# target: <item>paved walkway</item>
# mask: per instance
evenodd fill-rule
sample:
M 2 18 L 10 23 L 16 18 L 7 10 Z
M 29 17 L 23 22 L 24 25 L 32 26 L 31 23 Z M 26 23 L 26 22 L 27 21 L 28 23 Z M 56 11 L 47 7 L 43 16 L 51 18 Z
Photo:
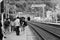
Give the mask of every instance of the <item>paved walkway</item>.
M 26 27 L 24 32 L 23 33 L 22 31 L 20 36 L 16 36 L 15 32 L 12 33 L 7 36 L 8 37 L 3 40 L 35 40 L 36 37 L 29 28 L 29 26 L 28 26 Z

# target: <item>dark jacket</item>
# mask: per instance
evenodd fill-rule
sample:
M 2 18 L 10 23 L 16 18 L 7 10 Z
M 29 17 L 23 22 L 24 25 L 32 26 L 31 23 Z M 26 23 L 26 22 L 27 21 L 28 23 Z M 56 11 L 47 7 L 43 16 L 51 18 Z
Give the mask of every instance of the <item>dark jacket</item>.
M 9 26 L 10 22 L 11 21 L 6 20 L 4 23 L 5 26 Z
M 27 22 L 25 21 L 25 18 L 23 17 L 20 19 L 20 25 L 24 27 L 27 26 Z M 23 23 L 24 23 L 24 24 Z M 23 24 L 23 25 L 22 24 Z

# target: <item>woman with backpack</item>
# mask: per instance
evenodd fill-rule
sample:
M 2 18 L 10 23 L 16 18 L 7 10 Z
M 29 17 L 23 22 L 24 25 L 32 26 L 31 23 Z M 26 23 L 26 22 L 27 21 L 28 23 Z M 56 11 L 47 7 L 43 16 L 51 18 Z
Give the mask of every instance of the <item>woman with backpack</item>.
M 4 23 L 5 32 L 8 32 L 9 30 L 10 21 L 7 19 L 6 20 Z

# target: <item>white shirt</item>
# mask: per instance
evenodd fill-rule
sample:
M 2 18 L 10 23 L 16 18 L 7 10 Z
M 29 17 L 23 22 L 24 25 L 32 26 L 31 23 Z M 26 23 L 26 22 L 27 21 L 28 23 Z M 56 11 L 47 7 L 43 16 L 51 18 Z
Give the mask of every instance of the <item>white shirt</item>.
M 15 21 L 15 26 L 20 26 L 20 21 L 21 20 L 17 19 Z

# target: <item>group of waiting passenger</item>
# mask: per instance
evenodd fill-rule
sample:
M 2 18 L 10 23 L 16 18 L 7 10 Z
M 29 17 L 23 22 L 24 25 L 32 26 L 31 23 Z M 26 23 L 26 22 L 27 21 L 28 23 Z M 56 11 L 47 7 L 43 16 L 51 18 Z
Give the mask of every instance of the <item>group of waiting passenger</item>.
M 15 31 L 17 36 L 20 35 L 20 32 L 19 28 L 23 29 L 21 31 L 24 31 L 26 26 L 27 26 L 27 21 L 25 21 L 25 17 L 17 17 L 11 20 L 9 19 L 11 18 L 6 18 L 4 21 L 4 34 L 2 31 L 2 22 L 0 20 L 0 37 L 1 39 L 0 40 L 2 40 L 3 36 L 7 34 L 9 32 L 14 32 Z M 28 16 L 27 20 L 30 21 L 30 18 Z M 5 36 L 5 38 L 6 38 L 6 37 Z

